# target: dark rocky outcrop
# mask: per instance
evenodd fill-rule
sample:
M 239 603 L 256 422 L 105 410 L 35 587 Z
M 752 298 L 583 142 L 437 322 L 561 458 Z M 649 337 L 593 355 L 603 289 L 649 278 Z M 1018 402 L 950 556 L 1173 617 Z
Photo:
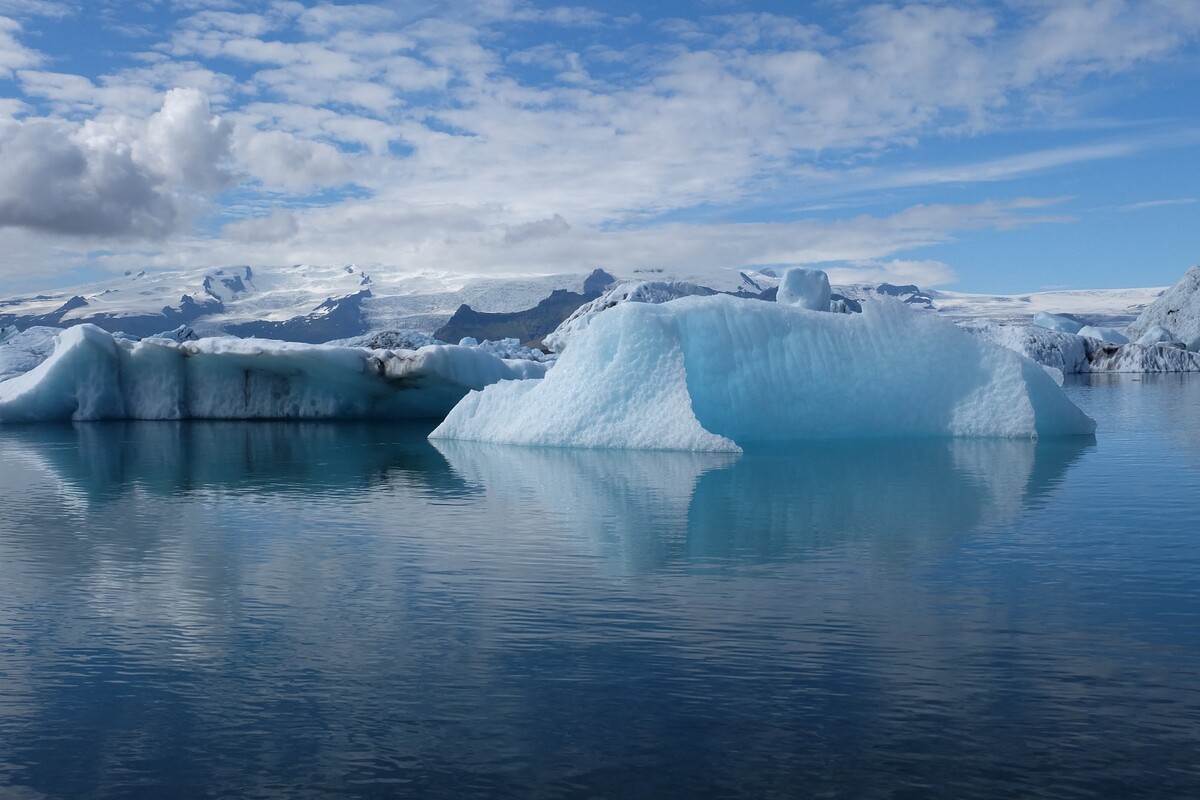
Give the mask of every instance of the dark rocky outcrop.
M 328 298 L 308 314 L 277 322 L 257 321 L 230 325 L 226 327 L 227 332 L 235 336 L 264 338 L 307 343 L 323 343 L 331 340 L 347 338 L 365 333 L 368 328 L 362 305 L 364 301 L 372 296 L 370 289 L 364 289 L 354 294 L 335 298 Z
M 932 308 L 933 304 L 932 297 L 922 291 L 915 285 L 893 285 L 889 283 L 881 283 L 873 290 L 878 294 L 894 297 L 902 298 L 905 303 Z
M 518 339 L 523 346 L 536 348 L 541 346 L 544 337 L 555 330 L 568 316 L 583 304 L 595 299 L 617 280 L 601 268 L 593 271 L 583 283 L 583 294 L 566 290 L 556 290 L 532 308 L 516 312 L 498 313 L 478 312 L 465 303 L 459 307 L 449 321 L 434 333 L 436 339 L 454 343 L 468 336 L 481 341 L 489 340 L 496 341 L 508 338 Z

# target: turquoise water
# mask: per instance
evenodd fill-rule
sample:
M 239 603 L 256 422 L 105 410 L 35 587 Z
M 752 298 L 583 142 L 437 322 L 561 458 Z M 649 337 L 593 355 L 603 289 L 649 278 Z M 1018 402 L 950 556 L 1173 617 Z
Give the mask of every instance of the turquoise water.
M 1096 439 L 1052 441 L 862 442 L 732 456 L 539 450 L 424 441 L 422 429 L 368 425 L 140 423 L 0 428 L 0 797 L 913 797 L 1200 797 L 1200 379 L 1171 377 L 1080 382 L 1068 391 L 1101 425 Z

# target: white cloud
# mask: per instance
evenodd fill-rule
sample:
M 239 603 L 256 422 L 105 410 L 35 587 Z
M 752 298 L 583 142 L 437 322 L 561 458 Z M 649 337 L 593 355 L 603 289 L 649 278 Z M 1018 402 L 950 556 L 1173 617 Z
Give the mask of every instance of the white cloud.
M 1089 161 L 1111 159 L 1129 155 L 1149 146 L 1152 142 L 1129 140 L 1037 151 L 980 162 L 915 169 L 899 169 L 882 176 L 865 179 L 864 186 L 870 188 L 885 188 L 909 186 L 926 186 L 949 183 L 974 183 L 1000 181 L 1049 169 Z
M 378 29 L 390 26 L 396 22 L 396 13 L 390 9 L 378 5 L 368 4 L 331 5 L 326 4 L 307 8 L 299 15 L 298 24 L 301 31 L 310 36 L 324 37 L 340 30 L 349 29 L 357 31 Z
M 299 137 L 283 131 L 257 131 L 244 129 L 238 133 L 236 149 L 239 164 L 246 173 L 263 184 L 266 189 L 300 192 L 306 192 L 318 187 L 337 186 L 349 182 L 354 172 L 348 157 L 329 144 Z
M 1038 4 L 1039 17 L 1033 27 L 1019 42 L 1013 64 L 1015 80 L 1022 85 L 1073 74 L 1107 73 L 1129 68 L 1139 61 L 1164 57 L 1194 35 L 1200 24 L 1200 5 L 1191 0 L 1057 0 Z
M 55 0 L 0 0 L 0 14 L 44 16 L 54 18 L 64 17 L 74 12 L 75 8 L 72 4 Z
M 352 183 L 371 196 L 226 225 L 236 244 L 199 238 L 187 244 L 189 258 L 247 248 L 268 260 L 291 258 L 455 265 L 463 269 L 555 268 L 587 262 L 737 265 L 834 259 L 899 276 L 906 268 L 937 279 L 938 265 L 896 258 L 904 249 L 945 240 L 947 231 L 1030 222 L 1017 204 L 997 204 L 994 219 L 930 204 L 897 215 L 818 222 L 787 218 L 780 210 L 871 189 L 1005 181 L 1056 167 L 1130 155 L 1164 143 L 1150 134 L 1107 141 L 1058 139 L 1034 150 L 1008 145 L 992 158 L 929 160 L 922 142 L 962 140 L 1022 126 L 1032 130 L 1089 112 L 1075 107 L 1081 82 L 1175 56 L 1200 34 L 1200 6 L 1192 0 L 1015 0 L 1011 3 L 839 5 L 822 25 L 780 14 L 729 14 L 663 22 L 613 19 L 596 8 L 505 0 L 355 4 L 176 0 L 156 7 L 189 12 L 125 67 L 103 75 L 76 75 L 25 46 L 21 25 L 0 16 L 0 75 L 16 75 L 25 99 L 0 106 L 8 116 L 42 113 L 54 147 L 36 154 L 11 121 L 7 147 L 25 160 L 6 167 L 18 183 L 43 174 L 81 182 L 74 228 L 160 237 L 179 228 L 195 204 L 238 181 L 251 206 Z M 662 216 L 699 218 L 698 210 L 734 207 L 751 200 L 770 208 L 759 224 L 662 224 Z M 144 217 L 120 227 L 106 210 L 84 225 L 87 203 L 99 208 L 100 185 L 109 179 Z M 5 222 L 54 230 L 53 213 L 26 210 Z M 0 0 L 0 10 L 35 14 L 33 0 Z M 175 237 L 161 250 L 164 261 L 185 257 Z M 77 178 L 64 169 L 73 152 L 83 161 Z
M 74 127 L 58 121 L 11 122 L 0 126 L 0 226 L 25 228 L 49 233 L 86 236 L 161 237 L 175 227 L 178 206 L 164 189 L 162 179 L 138 164 L 128 143 L 90 127 Z
M 166 94 L 161 110 L 148 119 L 145 133 L 138 143 L 136 151 L 143 161 L 160 174 L 181 185 L 205 191 L 213 191 L 228 185 L 232 179 L 228 166 L 232 126 L 212 114 L 207 97 L 195 89 L 173 89 Z
M 23 29 L 19 23 L 8 17 L 0 16 L 0 78 L 9 78 L 17 70 L 38 65 L 44 60 L 41 54 L 23 45 L 17 38 Z
M 561 216 L 515 222 L 503 209 L 488 206 L 442 205 L 371 201 L 342 203 L 330 208 L 281 211 L 228 226 L 223 241 L 195 240 L 183 244 L 161 263 L 199 266 L 217 263 L 343 263 L 380 264 L 411 271 L 426 270 L 464 274 L 550 274 L 606 267 L 628 275 L 636 269 L 661 268 L 674 275 L 727 283 L 736 278 L 736 270 L 760 265 L 821 264 L 841 281 L 878 280 L 932 286 L 954 281 L 954 270 L 937 261 L 896 258 L 905 251 L 948 241 L 967 231 L 1038 224 L 1057 219 L 1045 213 L 1045 201 L 1020 200 L 1007 203 L 916 206 L 888 216 L 862 216 L 832 221 L 810 219 L 775 223 L 675 224 L 603 231 L 574 225 Z M 107 260 L 116 267 L 126 262 L 120 252 Z
M 229 127 L 210 114 L 207 99 L 193 90 L 175 90 L 167 94 L 161 109 L 144 123 L 124 117 L 80 124 L 44 119 L 0 122 L 0 227 L 15 227 L 48 233 L 93 237 L 129 237 L 162 238 L 176 229 L 191 204 L 193 191 L 212 191 L 226 184 L 230 177 L 223 164 L 228 154 Z
M 267 216 L 248 219 L 229 224 L 224 229 L 224 234 L 235 242 L 279 244 L 295 236 L 299 230 L 294 214 L 286 209 L 275 208 Z
M 557 213 L 550 217 L 545 219 L 516 225 L 506 226 L 503 240 L 504 244 L 513 244 L 535 239 L 539 239 L 564 235 L 570 230 L 570 226 L 562 216 Z
M 217 31 L 230 33 L 245 37 L 257 37 L 275 29 L 277 23 L 260 14 L 207 10 L 198 13 L 184 20 L 181 25 L 186 29 L 201 31 Z
M 17 73 L 25 92 L 30 95 L 52 101 L 61 107 L 71 107 L 79 105 L 92 105 L 96 98 L 96 87 L 90 80 L 82 76 L 74 74 L 43 71 L 23 70 Z
M 827 269 L 831 281 L 840 284 L 860 283 L 877 284 L 885 282 L 902 285 L 912 284 L 922 288 L 930 288 L 953 283 L 958 277 L 953 268 L 943 262 L 932 260 L 887 259 L 862 261 L 846 266 L 834 266 Z
M 1117 211 L 1127 212 L 1147 210 L 1166 207 L 1193 205 L 1198 202 L 1196 198 L 1173 198 L 1145 201 L 1126 205 L 1118 208 Z

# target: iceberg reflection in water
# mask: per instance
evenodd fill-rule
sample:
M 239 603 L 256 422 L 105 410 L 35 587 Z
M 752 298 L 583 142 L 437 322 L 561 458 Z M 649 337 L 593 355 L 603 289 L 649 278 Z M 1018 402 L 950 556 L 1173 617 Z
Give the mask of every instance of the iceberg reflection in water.
M 1193 688 L 1200 614 L 1192 534 L 1200 473 L 1180 468 L 1195 457 L 1185 442 L 1163 449 L 1161 433 L 1093 439 L 815 443 L 786 451 L 731 454 L 542 449 L 426 440 L 427 428 L 365 424 L 155 422 L 2 428 L 0 436 L 0 796 L 71 796 L 756 797 L 778 795 L 880 796 L 903 791 L 961 797 L 1082 795 L 1136 789 L 1141 796 L 1188 796 L 1200 783 L 1194 762 L 1200 707 Z M 1114 494 L 1125 466 L 1104 456 L 1133 450 L 1145 453 L 1138 492 Z M 1089 412 L 1106 419 L 1127 394 L 1084 393 Z M 1137 419 L 1165 397 L 1145 388 Z
M 9 427 L 0 431 L 10 459 L 20 458 L 53 474 L 71 496 L 101 503 L 135 490 L 165 496 L 207 490 L 235 490 L 240 494 L 277 495 L 298 492 L 308 497 L 336 496 L 373 490 L 394 481 L 412 481 L 435 493 L 462 491 L 463 485 L 424 439 L 428 424 L 363 422 L 260 422 L 220 421 L 186 422 L 167 421 L 149 422 L 112 422 Z
M 487 493 L 489 500 L 515 507 L 535 504 L 590 540 L 603 555 L 621 555 L 623 566 L 637 566 L 640 559 L 781 558 L 848 539 L 896 536 L 929 541 L 967 533 L 975 526 L 1009 520 L 1056 485 L 1070 464 L 1095 444 L 1091 437 L 1064 437 L 1045 440 L 892 440 L 807 443 L 773 451 L 737 454 L 597 450 L 511 446 L 433 439 L 433 443 L 464 482 Z

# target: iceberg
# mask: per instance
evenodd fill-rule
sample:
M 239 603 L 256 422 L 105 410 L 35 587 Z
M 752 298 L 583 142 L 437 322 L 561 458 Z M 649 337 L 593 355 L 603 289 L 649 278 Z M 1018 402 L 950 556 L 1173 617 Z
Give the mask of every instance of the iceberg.
M 801 440 L 909 436 L 1025 437 L 1094 433 L 1095 423 L 1075 406 L 1042 366 L 931 315 L 917 313 L 900 303 L 880 297 L 864 304 L 863 314 L 830 314 L 782 304 L 720 296 L 682 298 L 665 304 L 623 303 L 597 315 L 573 340 L 543 381 L 501 382 L 465 396 L 430 437 L 530 445 L 729 451 Z
M 1038 312 L 1034 315 L 1033 322 L 1034 326 L 1048 330 L 1064 333 L 1077 334 L 1084 325 L 1080 322 L 1065 316 L 1052 314 L 1047 312 Z
M 1165 291 L 1145 308 L 1128 330 L 1131 338 L 1137 340 L 1156 326 L 1169 330 L 1191 351 L 1200 351 L 1200 265 L 1192 267 L 1177 284 Z
M 1091 372 L 1087 349 L 1088 340 L 1074 333 L 1052 329 L 1038 325 L 1000 325 L 987 323 L 977 327 L 965 327 L 972 333 L 1016 352 L 1044 366 L 1056 369 L 1065 374 L 1076 374 Z
M 1050 330 L 1037 326 L 983 324 L 985 325 L 965 328 L 974 334 L 1012 350 L 1038 363 L 1066 374 L 1111 373 L 1161 373 L 1200 372 L 1200 354 L 1184 350 L 1180 342 L 1162 341 L 1117 344 L 1090 337 Z
M 440 418 L 469 391 L 497 381 L 541 378 L 548 366 L 534 361 L 507 361 L 477 349 L 435 344 L 412 351 L 381 350 L 223 337 L 180 342 L 155 338 L 132 342 L 85 323 L 60 332 L 54 354 L 29 371 L 0 383 L 0 422 L 124 419 L 165 420 L 190 419 L 271 419 Z
M 1180 341 L 1178 337 L 1170 331 L 1159 325 L 1151 325 L 1136 339 L 1135 344 L 1145 346 L 1149 346 L 1157 344 L 1177 344 L 1181 347 L 1185 347 L 1184 343 Z
M 1130 339 L 1120 331 L 1112 327 L 1094 326 L 1089 325 L 1081 327 L 1076 333 L 1082 337 L 1120 345 L 1129 343 Z
M 1094 373 L 1167 373 L 1200 372 L 1200 353 L 1187 351 L 1176 343 L 1158 343 L 1151 345 L 1141 345 L 1134 343 L 1120 345 L 1088 339 L 1087 344 L 1089 367 L 1086 371 Z

